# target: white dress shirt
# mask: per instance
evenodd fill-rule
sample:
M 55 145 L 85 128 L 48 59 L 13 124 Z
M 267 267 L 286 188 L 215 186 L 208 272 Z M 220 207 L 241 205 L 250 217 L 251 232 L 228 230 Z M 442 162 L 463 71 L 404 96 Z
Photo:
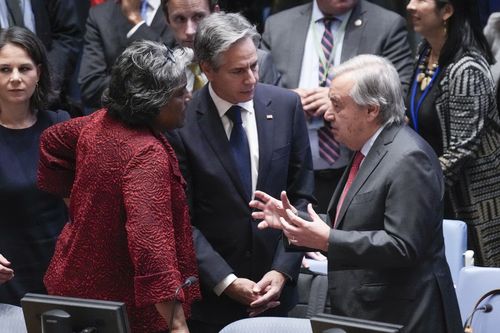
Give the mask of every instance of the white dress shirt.
M 250 101 L 236 104 L 245 110 L 241 113 L 242 125 L 245 130 L 249 144 L 251 159 L 252 198 L 256 188 L 258 174 L 259 154 L 259 149 L 258 134 L 253 100 L 248 100 Z M 233 125 L 232 121 L 228 117 L 226 113 L 233 104 L 224 100 L 217 95 L 209 82 L 209 93 L 216 107 L 228 139 L 229 141 Z M 223 293 L 226 288 L 237 279 L 236 275 L 230 274 L 215 286 L 213 290 L 219 296 Z

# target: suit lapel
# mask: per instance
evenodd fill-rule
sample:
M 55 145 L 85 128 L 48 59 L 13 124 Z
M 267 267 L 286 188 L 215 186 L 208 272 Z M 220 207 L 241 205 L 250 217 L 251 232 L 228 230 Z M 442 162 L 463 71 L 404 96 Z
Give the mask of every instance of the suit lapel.
M 119 40 L 116 44 L 116 48 L 122 52 L 126 47 L 128 45 L 127 34 L 133 27 L 133 26 L 126 18 L 121 11 L 120 4 L 114 3 L 111 8 L 111 12 L 109 16 L 110 31 L 112 31 L 114 36 Z
M 366 26 L 365 20 L 369 19 L 364 15 L 365 11 L 363 4 L 363 1 L 359 1 L 353 10 L 349 18 L 344 36 L 344 41 L 342 47 L 341 59 L 341 63 L 342 63 L 357 55 L 358 55 L 358 50 L 362 41 L 364 30 Z
M 198 125 L 205 138 L 215 153 L 216 159 L 217 157 L 231 179 L 235 187 L 244 200 L 247 202 L 251 199 L 247 195 L 241 180 L 235 163 L 232 155 L 228 139 L 217 110 L 208 92 L 208 84 L 200 91 L 201 97 L 196 108 Z
M 387 153 L 388 147 L 393 141 L 395 136 L 401 127 L 399 126 L 388 126 L 383 130 L 375 141 L 367 156 L 365 158 L 345 198 L 339 213 L 338 218 L 339 223 L 337 227 L 341 228 L 343 224 L 343 218 L 353 199 L 360 189 L 366 182 L 370 176 L 378 166 Z M 346 176 L 347 172 L 343 178 Z
M 266 176 L 270 173 L 266 171 L 271 167 L 271 160 L 273 149 L 274 126 L 273 111 L 270 107 L 271 99 L 262 95 L 264 92 L 258 83 L 254 99 L 254 107 L 258 134 L 259 146 L 259 161 L 257 185 L 256 188 L 259 189 L 265 184 Z M 268 116 L 271 116 L 270 120 Z
M 299 69 L 299 70 L 293 70 L 289 72 L 289 81 L 286 86 L 293 87 L 298 87 L 300 77 L 300 69 L 302 66 L 302 61 L 304 54 L 304 47 L 292 47 L 295 45 L 305 45 L 306 40 L 312 14 L 312 3 L 304 7 L 301 11 L 299 16 L 296 21 L 291 26 L 289 35 L 291 47 L 288 50 L 288 68 Z

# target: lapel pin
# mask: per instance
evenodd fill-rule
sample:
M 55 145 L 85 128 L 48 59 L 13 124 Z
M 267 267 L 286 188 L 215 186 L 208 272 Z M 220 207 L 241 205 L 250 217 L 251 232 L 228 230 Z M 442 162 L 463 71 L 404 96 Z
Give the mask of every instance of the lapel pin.
M 357 19 L 354 23 L 354 25 L 358 27 L 362 25 L 362 23 L 363 23 L 361 19 Z
M 268 114 L 267 116 L 266 114 L 266 119 L 268 120 L 272 120 L 273 119 L 273 115 L 272 114 Z

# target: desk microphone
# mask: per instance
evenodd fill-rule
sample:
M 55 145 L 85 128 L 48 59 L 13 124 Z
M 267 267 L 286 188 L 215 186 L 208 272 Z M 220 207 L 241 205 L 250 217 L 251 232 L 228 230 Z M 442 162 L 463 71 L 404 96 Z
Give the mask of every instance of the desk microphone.
M 464 333 L 473 333 L 472 327 L 472 323 L 474 314 L 478 311 L 480 311 L 484 313 L 488 313 L 492 311 L 493 310 L 493 306 L 491 304 L 487 303 L 482 306 L 475 308 L 469 317 L 468 317 L 464 326 Z
M 181 290 L 185 288 L 189 287 L 193 284 L 199 280 L 194 276 L 190 276 L 178 287 L 177 288 L 174 295 L 174 306 L 173 304 L 168 331 L 170 332 L 172 331 L 173 321 L 176 308 L 178 301 L 178 295 Z

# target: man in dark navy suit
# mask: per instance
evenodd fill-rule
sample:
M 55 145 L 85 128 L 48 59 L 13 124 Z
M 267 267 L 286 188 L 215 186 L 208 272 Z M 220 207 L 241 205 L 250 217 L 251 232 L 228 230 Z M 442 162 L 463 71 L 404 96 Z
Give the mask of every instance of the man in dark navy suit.
M 228 323 L 248 316 L 263 315 L 285 316 L 297 301 L 296 283 L 303 253 L 287 253 L 282 245 L 280 232 L 276 230 L 259 231 L 251 217 L 251 211 L 248 205 L 256 188 L 277 195 L 285 188 L 295 205 L 302 207 L 313 201 L 313 172 L 305 119 L 298 95 L 286 89 L 259 83 L 256 46 L 260 36 L 252 25 L 239 14 L 212 13 L 199 24 L 194 43 L 194 52 L 209 83 L 195 93 L 188 107 L 185 127 L 179 131 L 176 149 L 188 185 L 195 242 L 203 295 L 202 300 L 193 305 L 191 318 L 189 322 L 190 332 L 217 332 Z

